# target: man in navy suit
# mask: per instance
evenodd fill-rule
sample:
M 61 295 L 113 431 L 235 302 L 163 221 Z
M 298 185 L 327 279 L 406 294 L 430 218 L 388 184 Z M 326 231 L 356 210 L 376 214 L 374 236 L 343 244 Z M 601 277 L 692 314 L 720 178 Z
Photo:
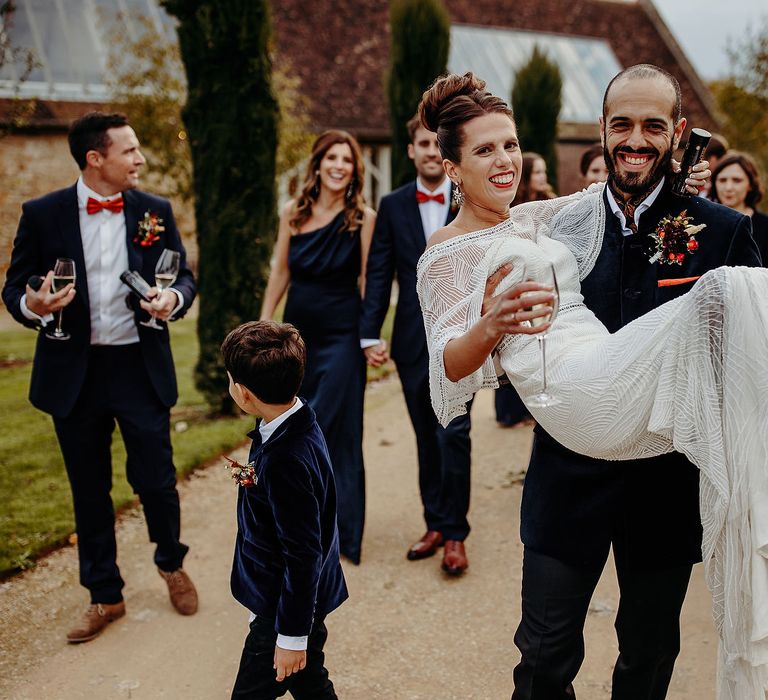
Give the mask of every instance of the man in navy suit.
M 83 173 L 75 185 L 24 204 L 2 297 L 9 311 L 20 324 L 39 329 L 31 379 L 30 398 L 33 405 L 52 416 L 72 490 L 77 533 L 81 584 L 90 591 L 91 605 L 66 637 L 71 643 L 92 640 L 111 621 L 124 615 L 123 582 L 116 562 L 110 445 L 115 421 L 121 430 L 127 453 L 126 477 L 142 503 L 151 541 L 157 545 L 154 560 L 168 587 L 172 603 L 180 614 L 193 614 L 197 608 L 197 592 L 181 566 L 188 547 L 180 542 L 180 509 L 170 439 L 170 407 L 177 401 L 177 386 L 166 323 L 159 331 L 139 324 L 153 316 L 162 321 L 180 318 L 188 310 L 197 292 L 169 201 L 138 191 L 140 167 L 145 163 L 136 135 L 123 115 L 92 112 L 74 122 L 69 133 L 70 151 Z M 134 269 L 152 284 L 159 255 L 166 249 L 180 252 L 180 270 L 172 287 L 161 292 L 152 287 L 149 301 L 138 302 L 120 280 L 121 272 Z M 52 292 L 53 270 L 58 257 L 74 259 L 76 282 Z M 54 313 L 63 309 L 64 340 L 49 337 Z
M 701 527 L 698 503 L 698 469 L 678 452 L 650 459 L 619 462 L 602 461 L 572 453 L 538 427 L 521 503 L 521 534 L 524 545 L 522 619 L 514 639 L 523 657 L 514 672 L 515 687 L 513 699 L 562 700 L 575 698 L 572 683 L 584 657 L 583 627 L 591 597 L 612 546 L 621 596 L 615 623 L 620 652 L 613 673 L 613 700 L 662 700 L 666 695 L 680 643 L 679 617 L 694 562 L 701 561 Z M 688 291 L 699 276 L 720 265 L 760 265 L 749 217 L 700 198 L 672 194 L 670 160 L 686 127 L 678 82 L 656 66 L 642 65 L 626 69 L 611 81 L 604 96 L 601 132 L 609 178 L 604 194 L 605 228 L 601 252 L 581 288 L 586 304 L 612 333 L 652 309 Z M 707 227 L 698 235 L 698 249 L 683 256 L 679 265 L 652 262 L 651 237 L 663 218 L 683 213 Z
M 393 329 L 391 354 L 396 364 L 409 414 L 416 436 L 419 470 L 419 484 L 427 532 L 408 550 L 407 559 L 416 560 L 431 556 L 444 544 L 443 570 L 450 575 L 461 575 L 468 565 L 464 544 L 469 531 L 467 519 L 470 491 L 470 412 L 442 428 L 438 423 L 431 405 L 429 390 L 428 355 L 423 319 L 416 290 L 416 266 L 430 236 L 453 219 L 456 211 L 451 206 L 451 183 L 444 172 L 435 134 L 424 128 L 415 115 L 406 125 L 412 142 L 408 145 L 408 153 L 417 170 L 417 178 L 381 199 L 367 265 L 366 292 L 361 314 L 360 337 L 369 365 L 378 366 L 387 359 L 386 344 L 378 339 L 389 306 L 393 277 L 398 276 L 398 298 Z

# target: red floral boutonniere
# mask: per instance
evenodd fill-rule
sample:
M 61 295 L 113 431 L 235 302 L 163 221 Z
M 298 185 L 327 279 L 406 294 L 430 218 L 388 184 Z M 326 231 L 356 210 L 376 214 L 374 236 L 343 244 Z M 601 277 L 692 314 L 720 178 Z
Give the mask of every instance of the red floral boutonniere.
M 693 217 L 687 216 L 687 209 L 676 216 L 668 216 L 662 219 L 654 232 L 648 235 L 653 241 L 650 262 L 671 265 L 675 264 L 681 265 L 688 254 L 694 254 L 699 245 L 695 237 L 699 233 L 705 228 L 707 224 L 693 225 Z
M 166 228 L 162 225 L 163 221 L 156 212 L 146 211 L 143 218 L 138 225 L 138 231 L 133 240 L 142 247 L 147 247 L 151 246 L 160 239 L 160 235 Z
M 245 466 L 236 461 L 225 456 L 224 458 L 231 464 L 225 466 L 225 468 L 230 470 L 231 476 L 237 485 L 245 487 L 255 486 L 258 481 L 255 471 L 255 462 L 249 462 Z

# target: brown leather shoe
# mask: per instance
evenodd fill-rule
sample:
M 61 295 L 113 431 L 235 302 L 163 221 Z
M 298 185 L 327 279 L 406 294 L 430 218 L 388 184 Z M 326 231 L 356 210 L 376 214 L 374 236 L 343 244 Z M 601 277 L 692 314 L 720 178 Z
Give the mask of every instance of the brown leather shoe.
M 459 576 L 468 568 L 468 561 L 465 550 L 464 542 L 455 540 L 446 540 L 445 545 L 442 566 L 443 571 L 449 575 L 454 576 Z
M 125 615 L 125 604 L 123 600 L 115 604 L 101 604 L 103 603 L 90 604 L 79 623 L 67 633 L 67 640 L 70 643 L 79 643 L 91 640 L 98 636 L 109 623 Z
M 434 555 L 443 542 L 443 538 L 440 532 L 429 530 L 423 536 L 423 537 L 410 548 L 407 553 L 407 559 L 412 561 L 426 558 Z
M 172 572 L 166 572 L 158 569 L 159 574 L 164 578 L 167 584 L 170 598 L 172 605 L 181 615 L 192 615 L 198 610 L 198 596 L 195 588 L 191 580 L 184 570 L 180 568 Z

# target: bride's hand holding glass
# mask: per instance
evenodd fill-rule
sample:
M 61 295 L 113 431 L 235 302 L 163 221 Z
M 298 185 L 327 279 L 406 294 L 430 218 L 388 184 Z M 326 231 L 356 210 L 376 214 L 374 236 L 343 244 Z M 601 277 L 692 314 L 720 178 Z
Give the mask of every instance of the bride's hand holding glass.
M 551 285 L 529 280 L 517 283 L 494 297 L 494 292 L 504 277 L 512 271 L 513 267 L 509 264 L 501 267 L 489 278 L 486 283 L 481 315 L 485 317 L 489 332 L 500 339 L 503 335 L 516 333 L 535 334 L 548 330 L 550 324 L 545 320 L 551 316 L 556 299 Z M 524 268 L 518 276 L 525 278 Z

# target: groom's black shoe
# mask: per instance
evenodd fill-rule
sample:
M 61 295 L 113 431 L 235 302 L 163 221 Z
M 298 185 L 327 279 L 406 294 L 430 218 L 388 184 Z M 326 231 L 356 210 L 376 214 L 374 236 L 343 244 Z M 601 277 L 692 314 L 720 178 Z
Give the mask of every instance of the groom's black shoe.
M 468 561 L 465 550 L 464 542 L 455 540 L 446 540 L 443 559 L 441 567 L 446 574 L 453 576 L 460 576 L 468 567 Z
M 410 548 L 407 553 L 407 559 L 412 561 L 426 558 L 435 554 L 437 550 L 443 543 L 443 538 L 440 532 L 429 530 L 423 536 L 423 537 Z

